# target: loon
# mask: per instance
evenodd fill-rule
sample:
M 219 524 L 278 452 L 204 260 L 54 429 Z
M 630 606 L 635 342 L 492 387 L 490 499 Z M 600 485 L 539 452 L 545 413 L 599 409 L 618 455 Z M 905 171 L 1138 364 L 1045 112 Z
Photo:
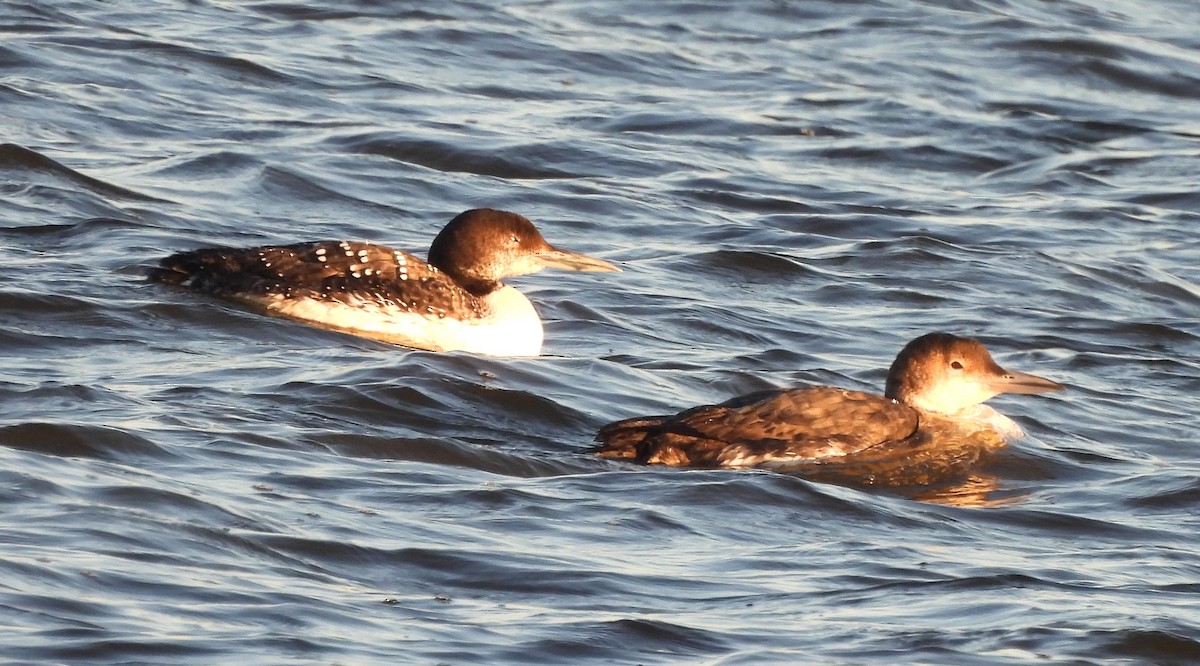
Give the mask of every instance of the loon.
M 929 333 L 907 343 L 889 369 L 884 396 L 825 386 L 760 391 L 737 397 L 720 404 L 700 406 L 672 415 L 625 419 L 604 426 L 596 436 L 598 456 L 650 464 L 715 468 L 763 468 L 808 473 L 820 479 L 868 484 L 914 485 L 932 482 L 940 473 L 959 472 L 984 454 L 1023 434 L 1017 424 L 981 403 L 1001 393 L 1032 394 L 1065 389 L 1065 385 L 1034 375 L 1006 370 L 998 365 L 979 341 L 946 333 Z
M 500 282 L 502 278 L 534 273 L 548 267 L 581 271 L 620 271 L 614 264 L 579 253 L 555 248 L 546 241 L 529 219 L 515 213 L 490 209 L 472 209 L 459 214 L 445 226 L 430 245 L 427 262 L 407 252 L 364 242 L 326 241 L 235 249 L 218 247 L 180 252 L 165 258 L 149 272 L 151 279 L 187 287 L 320 327 L 413 348 L 436 351 L 457 350 L 496 356 L 537 356 L 542 352 L 543 323 L 528 299 L 517 290 Z

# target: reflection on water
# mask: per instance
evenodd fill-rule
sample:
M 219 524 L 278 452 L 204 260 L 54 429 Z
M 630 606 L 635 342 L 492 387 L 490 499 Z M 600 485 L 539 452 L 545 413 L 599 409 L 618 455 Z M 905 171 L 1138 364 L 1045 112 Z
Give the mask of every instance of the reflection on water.
M 977 508 L 985 508 L 1017 504 L 1029 494 L 1025 492 L 1014 492 L 1002 486 L 1001 479 L 987 474 L 973 474 L 960 482 L 921 489 L 910 495 L 911 499 L 950 506 Z
M 932 413 L 922 413 L 920 427 L 913 438 L 887 442 L 858 453 L 842 457 L 833 462 L 788 466 L 785 470 L 814 480 L 866 487 L 922 487 L 942 484 L 963 476 L 984 465 L 993 453 L 1005 447 L 1006 443 L 1002 436 L 987 424 L 942 417 Z

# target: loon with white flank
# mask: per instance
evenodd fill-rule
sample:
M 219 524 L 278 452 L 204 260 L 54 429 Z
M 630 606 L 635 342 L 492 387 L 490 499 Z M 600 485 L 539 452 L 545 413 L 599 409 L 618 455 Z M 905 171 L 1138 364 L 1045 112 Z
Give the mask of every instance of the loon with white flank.
M 963 465 L 977 461 L 981 455 L 1022 434 L 1019 425 L 981 403 L 1001 393 L 1033 394 L 1064 389 L 1062 384 L 1030 374 L 1008 371 L 996 364 L 984 346 L 976 340 L 943 333 L 928 333 L 906 344 L 889 369 L 884 396 L 826 386 L 758 391 L 719 404 L 695 407 L 673 415 L 632 418 L 605 425 L 596 436 L 599 456 L 653 464 L 715 468 L 764 468 L 799 472 L 840 482 L 888 485 L 916 485 L 932 482 L 939 473 L 961 472 Z
M 172 254 L 150 271 L 151 279 L 187 287 L 313 325 L 412 348 L 436 351 L 457 350 L 497 356 L 539 356 L 543 341 L 543 324 L 528 298 L 500 280 L 552 268 L 581 271 L 620 271 L 618 267 L 605 261 L 551 246 L 528 219 L 515 213 L 490 209 L 473 209 L 459 214 L 442 229 L 430 246 L 427 262 L 405 251 L 363 242 L 327 241 L 246 248 L 206 248 Z

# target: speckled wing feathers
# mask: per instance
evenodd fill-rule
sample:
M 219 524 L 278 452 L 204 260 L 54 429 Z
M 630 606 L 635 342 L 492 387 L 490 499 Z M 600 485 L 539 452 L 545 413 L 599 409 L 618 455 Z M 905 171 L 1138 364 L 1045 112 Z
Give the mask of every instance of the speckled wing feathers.
M 327 241 L 280 246 L 267 246 L 245 249 L 211 248 L 179 253 L 166 258 L 152 276 L 161 281 L 184 285 L 223 297 L 247 300 L 252 297 L 314 298 L 346 302 L 367 301 L 419 314 L 442 317 L 452 313 L 461 318 L 481 316 L 483 307 L 479 301 L 443 273 L 412 254 L 368 243 Z
M 765 391 L 742 396 L 718 405 L 696 407 L 670 417 L 648 417 L 617 422 L 603 428 L 596 438 L 602 443 L 599 454 L 609 457 L 635 459 L 641 462 L 674 465 L 743 467 L 849 455 L 889 441 L 902 440 L 914 434 L 920 419 L 916 410 L 880 396 L 829 387 L 815 387 L 777 391 Z

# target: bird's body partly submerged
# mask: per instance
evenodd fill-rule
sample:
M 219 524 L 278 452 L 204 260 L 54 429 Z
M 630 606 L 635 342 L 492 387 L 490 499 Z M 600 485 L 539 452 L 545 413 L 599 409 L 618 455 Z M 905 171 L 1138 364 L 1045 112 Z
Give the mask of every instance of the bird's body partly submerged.
M 426 261 L 408 252 L 363 242 L 329 241 L 247 248 L 208 248 L 172 254 L 150 273 L 153 279 L 194 289 L 318 326 L 419 349 L 438 351 L 458 350 L 498 356 L 535 356 L 541 353 L 543 334 L 541 319 L 527 298 L 500 279 L 536 272 L 546 267 L 595 271 L 620 270 L 608 262 L 550 246 L 529 220 L 517 214 L 489 209 L 474 209 L 456 216 L 435 238 Z
M 795 471 L 840 481 L 894 485 L 921 485 L 971 464 L 1021 430 L 1016 424 L 980 403 L 1000 393 L 1037 393 L 1065 388 L 1060 384 L 1032 375 L 1007 371 L 996 364 L 980 342 L 943 333 L 932 333 L 913 340 L 903 349 L 889 371 L 886 396 L 825 386 L 755 392 L 715 405 L 700 406 L 672 415 L 627 419 L 606 425 L 597 435 L 598 455 L 650 464 L 726 468 L 765 468 Z

